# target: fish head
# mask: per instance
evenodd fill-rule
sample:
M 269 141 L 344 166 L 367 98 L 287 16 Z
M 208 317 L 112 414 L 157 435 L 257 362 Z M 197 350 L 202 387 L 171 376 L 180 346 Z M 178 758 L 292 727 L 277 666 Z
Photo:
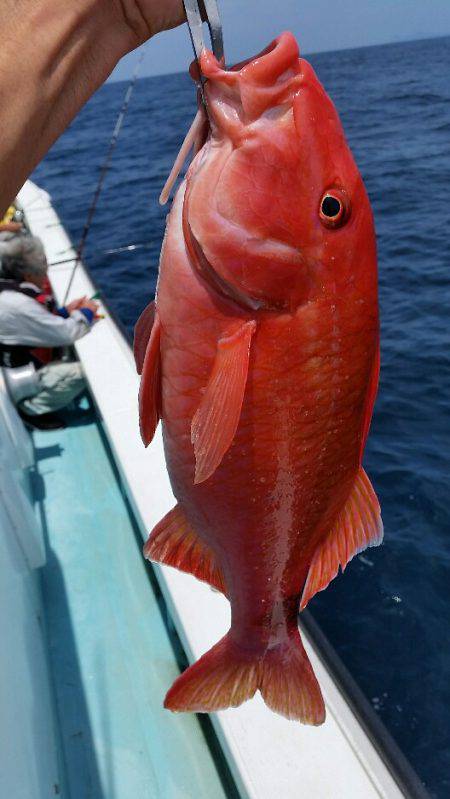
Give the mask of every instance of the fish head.
M 227 70 L 206 50 L 201 54 L 200 67 L 206 82 L 204 87 L 210 127 L 208 139 L 188 171 L 184 207 L 184 234 L 192 262 L 210 286 L 243 306 L 254 309 L 291 310 L 326 293 L 333 294 L 357 283 L 362 287 L 372 276 L 376 255 L 372 213 L 363 182 L 349 148 L 336 110 L 309 63 L 299 56 L 298 46 L 292 34 L 284 33 L 257 57 Z

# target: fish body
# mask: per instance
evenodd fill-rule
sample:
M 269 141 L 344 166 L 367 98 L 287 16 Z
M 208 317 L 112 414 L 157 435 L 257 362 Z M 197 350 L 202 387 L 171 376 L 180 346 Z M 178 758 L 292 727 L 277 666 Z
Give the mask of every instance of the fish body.
M 379 347 L 375 234 L 369 201 L 334 108 L 310 66 L 300 57 L 294 37 L 286 32 L 255 59 L 227 72 L 205 51 L 202 58 L 212 130 L 179 189 L 170 214 L 161 259 L 156 305 L 143 314 L 136 337 L 142 376 L 140 400 L 143 438 L 148 443 L 161 417 L 167 466 L 178 506 L 153 530 L 145 549 L 146 556 L 189 572 L 222 590 L 231 602 L 231 631 L 174 683 L 165 700 L 172 710 L 210 711 L 242 703 L 259 689 L 269 707 L 290 718 L 317 725 L 325 718 L 322 696 L 299 636 L 297 613 L 358 551 L 381 542 L 382 528 L 378 502 L 361 463 L 377 388 Z

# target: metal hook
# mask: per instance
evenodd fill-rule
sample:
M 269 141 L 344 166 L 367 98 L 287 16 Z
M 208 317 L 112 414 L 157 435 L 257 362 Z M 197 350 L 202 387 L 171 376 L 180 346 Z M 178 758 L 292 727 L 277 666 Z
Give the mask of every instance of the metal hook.
M 203 36 L 202 17 L 199 5 L 198 0 L 183 0 L 191 39 L 197 64 L 199 77 L 198 82 L 198 86 L 206 111 L 207 105 L 204 90 L 204 80 L 201 73 L 200 66 L 200 57 L 205 45 Z M 220 63 L 224 61 L 224 52 L 222 27 L 217 2 L 217 0 L 203 0 L 203 4 L 205 11 L 207 24 L 209 29 L 213 54 Z
M 211 40 L 213 53 L 219 63 L 224 63 L 224 50 L 222 25 L 219 12 L 218 5 L 216 0 L 203 0 L 206 13 L 208 26 Z

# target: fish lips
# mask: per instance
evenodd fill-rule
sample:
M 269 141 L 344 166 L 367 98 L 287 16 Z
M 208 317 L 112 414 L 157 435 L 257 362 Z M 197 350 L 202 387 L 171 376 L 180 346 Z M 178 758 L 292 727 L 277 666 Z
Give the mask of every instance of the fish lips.
M 200 59 L 200 69 L 206 81 L 205 90 L 210 121 L 226 134 L 232 137 L 234 127 L 250 123 L 269 110 L 292 102 L 293 95 L 299 90 L 302 79 L 302 69 L 298 45 L 293 35 L 289 32 L 284 32 L 272 42 L 268 47 L 255 57 L 236 65 L 228 70 L 223 67 L 209 50 L 204 50 Z

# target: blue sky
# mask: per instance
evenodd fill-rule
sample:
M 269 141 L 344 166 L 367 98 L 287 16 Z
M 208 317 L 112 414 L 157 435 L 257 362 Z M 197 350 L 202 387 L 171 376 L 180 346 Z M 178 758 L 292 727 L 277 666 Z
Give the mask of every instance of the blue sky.
M 238 61 L 262 49 L 282 30 L 291 29 L 297 37 L 304 53 L 347 48 L 410 39 L 423 38 L 450 34 L 450 0 L 219 0 L 224 29 L 227 63 Z M 184 70 L 193 58 L 187 28 L 183 26 L 177 30 L 163 33 L 153 39 L 148 45 L 141 75 L 165 74 Z M 137 55 L 131 54 L 121 61 L 111 79 L 121 80 L 130 77 Z

